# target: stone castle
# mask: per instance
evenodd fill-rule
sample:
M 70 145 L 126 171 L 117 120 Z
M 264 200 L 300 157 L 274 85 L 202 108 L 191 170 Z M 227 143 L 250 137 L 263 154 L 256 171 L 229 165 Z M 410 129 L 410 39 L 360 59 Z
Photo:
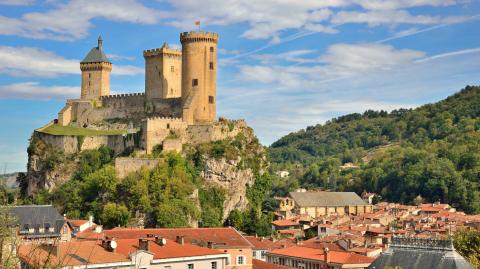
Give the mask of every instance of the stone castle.
M 189 143 L 202 143 L 234 136 L 246 125 L 243 121 L 226 122 L 226 120 L 217 121 L 216 112 L 216 79 L 218 34 L 210 32 L 184 32 L 180 34 L 181 50 L 171 48 L 165 43 L 159 48 L 144 51 L 145 65 L 145 93 L 110 95 L 110 73 L 113 68 L 103 49 L 103 39 L 99 37 L 97 46 L 92 48 L 80 65 L 81 73 L 81 90 L 80 99 L 68 99 L 65 106 L 58 114 L 58 119 L 46 126 L 36 130 L 43 140 L 68 152 L 98 147 L 102 144 L 107 145 L 117 152 L 131 146 L 151 154 L 154 147 L 160 146 L 165 150 L 174 150 L 181 151 L 182 145 Z M 75 138 L 75 134 L 53 134 L 47 130 L 52 125 L 100 130 L 124 130 L 128 133 L 138 135 L 137 139 L 126 140 L 126 135 L 99 135 L 83 137 L 81 141 Z

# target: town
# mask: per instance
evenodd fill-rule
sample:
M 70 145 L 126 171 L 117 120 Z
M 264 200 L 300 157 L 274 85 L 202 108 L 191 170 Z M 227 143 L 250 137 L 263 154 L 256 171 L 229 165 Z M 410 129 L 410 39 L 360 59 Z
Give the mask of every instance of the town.
M 214 1 L 70 0 L 60 1 L 0 0 L 0 168 L 0 269 L 378 269 L 480 269 L 480 61 L 479 54 L 480 1 L 403 0 L 267 1 Z

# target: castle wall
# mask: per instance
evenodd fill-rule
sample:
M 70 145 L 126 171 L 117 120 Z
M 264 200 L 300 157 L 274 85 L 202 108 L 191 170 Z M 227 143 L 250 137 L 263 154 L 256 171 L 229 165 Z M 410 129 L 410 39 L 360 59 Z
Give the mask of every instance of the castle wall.
M 142 128 L 143 132 L 142 133 L 143 136 L 142 141 L 143 146 L 147 153 L 150 154 L 156 145 L 163 145 L 163 142 L 168 138 L 180 139 L 182 142 L 187 128 L 187 123 L 180 118 L 153 117 L 155 118 L 148 118 L 143 121 Z
M 35 131 L 35 135 L 43 141 L 57 149 L 61 150 L 68 154 L 72 154 L 80 150 L 80 151 L 92 149 L 96 149 L 103 145 L 107 146 L 115 152 L 115 154 L 119 154 L 123 152 L 126 148 L 130 147 L 134 147 L 135 143 L 133 138 L 128 138 L 127 136 L 119 135 L 88 136 L 80 138 L 76 136 L 53 135 Z
M 161 159 L 145 158 L 116 158 L 115 161 L 115 169 L 117 177 L 121 179 L 126 177 L 127 176 L 131 173 L 138 171 L 143 167 L 148 168 L 146 169 L 151 169 L 155 168 L 158 164 L 160 160 Z
M 73 108 L 72 106 L 68 101 L 65 106 L 58 114 L 58 124 L 62 126 L 66 126 L 70 124 L 73 119 L 72 120 L 73 112 Z

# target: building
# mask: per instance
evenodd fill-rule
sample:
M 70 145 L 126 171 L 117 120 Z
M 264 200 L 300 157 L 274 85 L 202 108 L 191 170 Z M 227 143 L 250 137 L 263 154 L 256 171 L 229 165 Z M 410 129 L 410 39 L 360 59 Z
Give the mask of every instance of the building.
M 373 212 L 373 206 L 368 204 L 364 201 L 354 192 L 336 192 L 314 191 L 310 191 L 306 192 L 289 192 L 290 199 L 284 209 L 280 204 L 280 211 L 285 211 L 291 208 L 297 214 L 307 214 L 314 219 L 322 216 L 337 215 L 343 216 L 344 215 L 355 215 Z
M 62 242 L 57 244 L 43 245 L 28 244 L 20 247 L 18 253 L 23 268 L 36 268 L 40 267 L 63 268 L 128 268 L 163 269 L 167 268 L 172 269 L 225 269 L 228 262 L 229 255 L 216 250 L 184 243 L 183 238 L 179 237 L 176 241 L 158 237 L 149 237 L 151 238 L 127 239 L 113 239 L 98 241 L 80 241 Z
M 135 239 L 155 236 L 173 240 L 180 236 L 186 241 L 184 242 L 203 247 L 207 247 L 225 254 L 229 255 L 229 262 L 225 269 L 252 269 L 252 251 L 253 245 L 247 240 L 235 229 L 231 227 L 225 228 L 177 228 L 169 229 L 165 228 L 151 229 L 137 229 L 119 228 L 104 231 L 104 238 L 129 239 Z
M 375 260 L 373 258 L 349 252 L 337 250 L 331 250 L 327 247 L 323 248 L 324 249 L 298 246 L 288 247 L 274 250 L 267 253 L 267 262 L 297 269 L 327 269 L 350 268 L 366 268 Z
M 23 206 L 16 206 L 10 207 L 10 213 L 17 223 L 18 227 L 18 234 L 22 241 L 59 241 L 61 240 L 66 241 L 71 239 L 72 228 L 67 223 L 64 217 L 60 215 L 56 209 L 51 205 L 27 205 Z
M 382 269 L 386 267 L 417 269 L 431 268 L 440 269 L 473 269 L 474 267 L 460 255 L 455 251 L 452 240 L 426 239 L 414 238 L 394 237 L 389 249 L 381 254 L 379 258 L 374 261 L 368 268 L 371 269 Z

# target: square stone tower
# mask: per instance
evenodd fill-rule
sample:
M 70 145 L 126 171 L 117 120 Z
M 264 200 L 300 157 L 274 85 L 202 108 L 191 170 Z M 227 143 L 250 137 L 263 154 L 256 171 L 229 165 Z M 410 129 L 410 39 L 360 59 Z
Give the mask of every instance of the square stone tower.
M 216 120 L 216 55 L 218 39 L 218 34 L 210 32 L 185 32 L 180 34 L 180 39 L 182 46 L 182 90 L 183 112 L 183 119 L 190 125 L 194 124 L 211 123 Z
M 112 69 L 112 65 L 106 56 L 103 50 L 103 41 L 101 35 L 98 39 L 98 46 L 91 49 L 85 58 L 80 64 L 80 68 L 82 72 L 81 79 L 81 99 L 85 100 L 98 98 L 102 96 L 110 95 L 110 73 Z
M 150 99 L 155 98 L 177 98 L 181 96 L 182 57 L 181 51 L 169 48 L 168 44 L 166 43 L 160 48 L 151 50 L 147 50 L 143 53 L 145 60 L 145 89 L 146 97 Z

